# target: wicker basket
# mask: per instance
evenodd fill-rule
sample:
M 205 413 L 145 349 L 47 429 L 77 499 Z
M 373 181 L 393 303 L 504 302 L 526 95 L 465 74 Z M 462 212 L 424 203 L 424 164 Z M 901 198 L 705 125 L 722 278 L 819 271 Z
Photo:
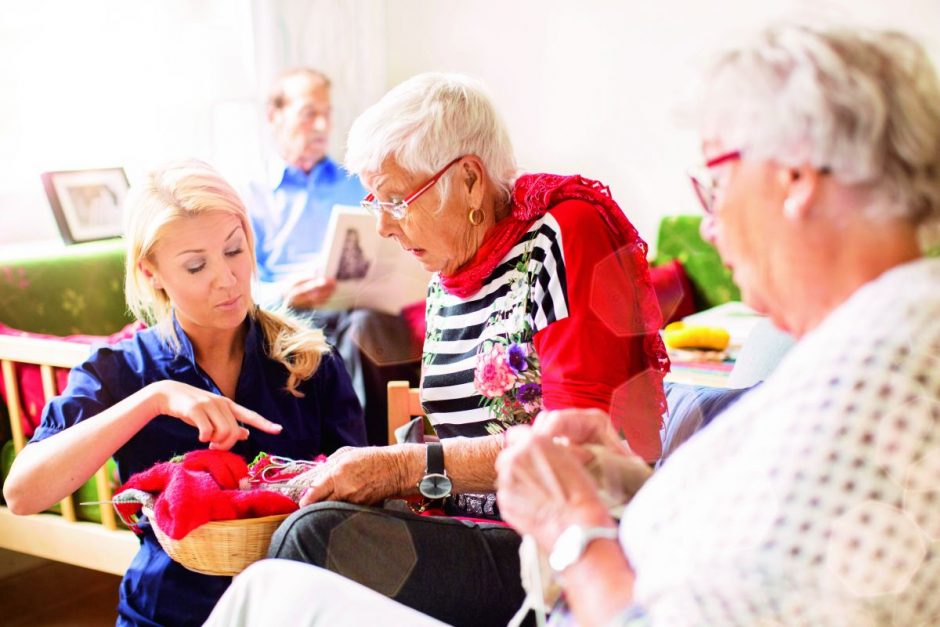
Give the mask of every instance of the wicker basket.
M 152 510 L 145 506 L 143 510 L 150 522 L 160 544 L 172 559 L 192 571 L 209 575 L 234 576 L 252 563 L 266 557 L 273 532 L 289 514 L 282 514 L 256 518 L 209 522 L 195 529 L 180 540 L 171 539 L 155 523 Z

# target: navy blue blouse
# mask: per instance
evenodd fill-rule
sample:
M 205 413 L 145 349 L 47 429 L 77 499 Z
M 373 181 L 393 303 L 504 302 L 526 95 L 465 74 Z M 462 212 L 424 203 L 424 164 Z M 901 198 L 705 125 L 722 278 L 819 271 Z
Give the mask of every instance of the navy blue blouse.
M 234 401 L 283 426 L 281 434 L 271 435 L 248 426 L 251 436 L 230 449 L 250 462 L 261 451 L 299 459 L 310 459 L 321 453 L 329 454 L 341 447 L 366 445 L 366 434 L 362 411 L 340 356 L 335 352 L 324 355 L 314 376 L 298 386 L 305 396 L 297 399 L 284 389 L 288 375 L 284 366 L 267 357 L 262 333 L 258 325 L 249 318 L 244 357 Z M 82 364 L 71 371 L 66 390 L 46 405 L 41 424 L 31 441 L 40 441 L 100 412 L 151 383 L 169 379 L 220 394 L 218 387 L 196 363 L 191 342 L 174 320 L 181 347 L 177 353 L 151 328 L 110 347 L 99 348 Z M 170 559 L 159 544 L 146 520 L 142 521 L 142 546 L 125 574 L 120 591 L 118 625 L 201 625 L 231 581 L 230 577 L 214 577 L 191 572 Z M 180 454 L 208 446 L 198 441 L 198 431 L 175 417 L 157 416 L 114 454 L 121 480 Z

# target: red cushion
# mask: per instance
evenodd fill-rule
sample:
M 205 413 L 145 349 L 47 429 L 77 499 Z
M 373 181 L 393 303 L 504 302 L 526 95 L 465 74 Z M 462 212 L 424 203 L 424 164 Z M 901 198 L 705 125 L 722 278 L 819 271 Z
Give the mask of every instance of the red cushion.
M 682 265 L 676 258 L 666 263 L 650 269 L 652 283 L 660 305 L 663 317 L 664 325 L 696 312 L 691 284 L 687 275 Z
M 420 352 L 423 348 L 426 331 L 426 326 L 425 313 L 426 303 L 424 299 L 415 303 L 403 307 L 400 315 L 406 322 L 411 332 L 413 346 Z
M 15 364 L 15 372 L 20 398 L 21 421 L 25 437 L 30 438 L 40 423 L 42 411 L 46 401 L 42 387 L 41 375 L 39 366 L 30 364 Z M 109 336 L 74 335 L 64 337 L 23 331 L 0 324 L 0 335 L 56 340 L 84 344 L 112 344 L 132 336 L 146 325 L 136 322 L 128 325 L 119 331 Z M 57 393 L 62 393 L 67 383 L 69 369 L 55 368 L 55 374 Z M 7 396 L 5 383 L 0 376 L 0 394 L 6 402 Z

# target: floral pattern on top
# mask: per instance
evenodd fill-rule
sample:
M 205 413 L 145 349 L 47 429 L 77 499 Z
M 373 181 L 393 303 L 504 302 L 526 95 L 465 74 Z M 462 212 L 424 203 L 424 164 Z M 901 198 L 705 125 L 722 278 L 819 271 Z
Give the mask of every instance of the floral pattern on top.
M 498 433 L 513 425 L 530 423 L 542 407 L 541 372 L 538 356 L 532 343 L 533 329 L 531 317 L 531 290 L 534 279 L 540 269 L 540 263 L 531 260 L 531 243 L 517 264 L 509 281 L 509 292 L 494 303 L 494 311 L 487 323 L 492 336 L 483 343 L 477 355 L 474 376 L 474 386 L 483 398 L 482 402 L 494 420 L 487 427 L 488 433 Z
M 482 396 L 481 405 L 487 409 L 492 421 L 486 425 L 486 431 L 492 434 L 500 433 L 510 426 L 529 423 L 542 408 L 541 373 L 538 356 L 532 342 L 533 328 L 531 291 L 535 278 L 541 270 L 542 263 L 532 258 L 531 241 L 508 276 L 508 292 L 493 302 L 493 312 L 486 321 L 481 343 L 476 355 L 473 381 L 474 389 Z M 437 276 L 430 283 L 426 303 L 427 327 L 423 360 L 425 366 L 433 363 L 437 345 L 441 342 L 445 325 L 441 311 L 448 296 Z

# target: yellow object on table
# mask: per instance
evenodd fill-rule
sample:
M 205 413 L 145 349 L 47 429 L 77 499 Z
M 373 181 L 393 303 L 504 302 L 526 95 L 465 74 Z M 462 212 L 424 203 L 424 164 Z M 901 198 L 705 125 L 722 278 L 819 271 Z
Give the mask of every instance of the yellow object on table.
M 664 328 L 663 337 L 667 347 L 674 349 L 704 349 L 721 351 L 727 348 L 730 340 L 730 335 L 727 330 L 721 327 L 698 325 L 690 325 L 680 321 L 669 324 Z

